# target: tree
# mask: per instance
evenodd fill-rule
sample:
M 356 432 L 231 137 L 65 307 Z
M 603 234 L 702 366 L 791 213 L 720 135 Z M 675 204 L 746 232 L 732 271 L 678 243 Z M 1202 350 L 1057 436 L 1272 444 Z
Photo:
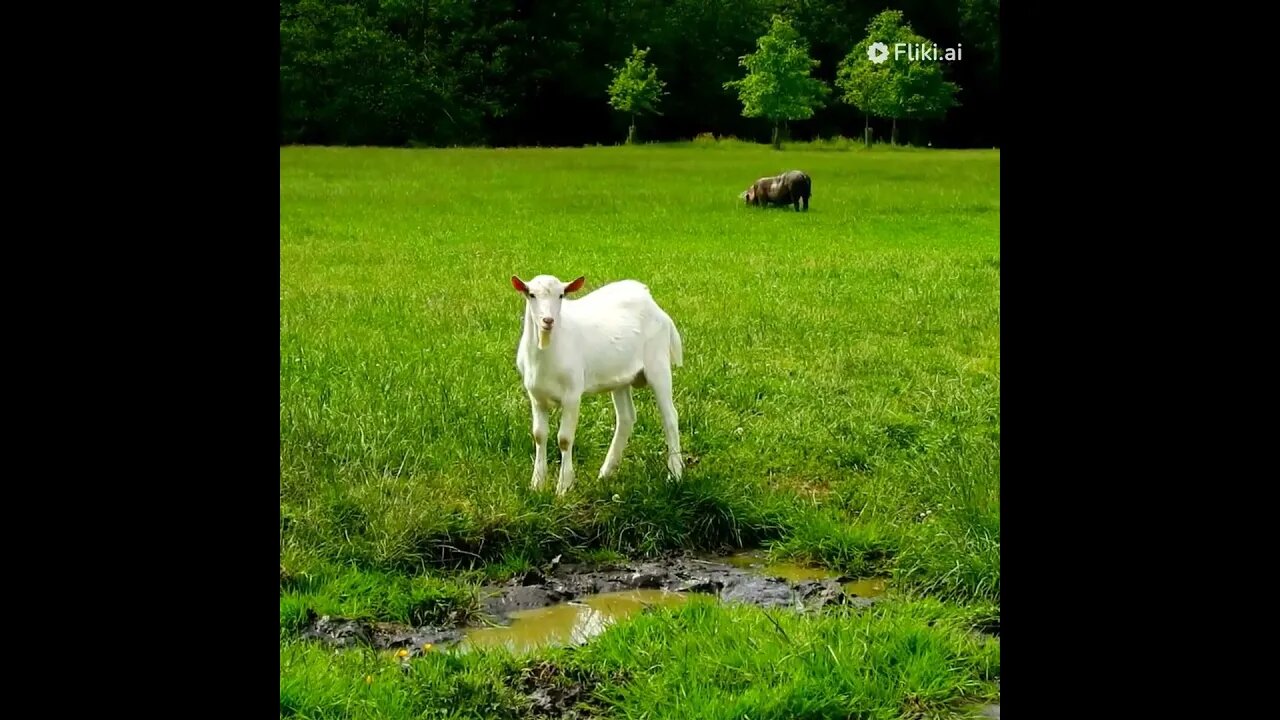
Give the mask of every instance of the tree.
M 989 71 L 994 75 L 998 75 L 999 68 L 1000 8 L 1000 0 L 959 0 L 959 28 L 966 44 L 970 44 L 986 56 Z
M 874 20 L 869 27 L 868 37 L 859 42 L 849 54 L 839 63 L 835 83 L 841 93 L 840 100 L 864 113 L 866 130 L 870 131 L 870 117 L 888 117 L 892 102 L 890 96 L 892 92 L 890 74 L 892 67 L 886 64 L 877 64 L 870 61 L 868 53 L 872 44 L 880 41 L 871 39 L 879 36 L 874 29 L 876 25 Z
M 830 88 L 809 74 L 820 64 L 810 57 L 807 44 L 787 20 L 778 15 L 773 15 L 769 32 L 757 39 L 757 52 L 740 57 L 740 65 L 749 71 L 745 77 L 724 83 L 725 89 L 736 90 L 743 107 L 742 116 L 747 117 L 762 117 L 773 123 L 773 148 L 780 148 L 779 127 L 782 121 L 812 118 L 815 109 L 822 107 Z
M 631 119 L 627 140 L 628 145 L 634 143 L 636 131 L 635 119 L 638 112 L 650 112 L 661 116 L 656 107 L 661 96 L 665 94 L 665 82 L 658 79 L 656 67 L 647 63 L 648 47 L 642 50 L 633 46 L 632 53 L 621 68 L 608 67 L 615 72 L 613 79 L 609 87 L 610 105 L 620 111 L 630 114 Z
M 646 58 L 665 82 L 659 107 L 663 115 L 635 114 L 636 136 L 643 116 L 645 139 L 689 138 L 703 132 L 742 137 L 757 128 L 767 143 L 769 122 L 744 116 L 739 94 L 725 89 L 725 83 L 743 77 L 742 54 L 754 51 L 775 14 L 785 17 L 820 64 L 810 75 L 831 87 L 841 61 L 862 36 L 871 18 L 887 6 L 903 8 L 919 30 L 928 12 L 930 33 L 963 47 L 963 61 L 945 66 L 948 77 L 963 86 L 966 112 L 948 111 L 966 121 L 952 139 L 957 144 L 999 145 L 1000 126 L 995 121 L 1000 99 L 999 0 L 959 0 L 895 3 L 842 0 L 607 0 L 603 3 L 555 0 L 280 0 L 279 23 L 280 140 L 284 143 L 378 145 L 477 145 L 502 146 L 599 144 L 627 135 L 629 115 L 610 106 L 611 65 L 622 65 L 634 46 L 650 49 Z M 838 132 L 864 113 L 832 98 L 801 123 L 813 132 Z M 873 117 L 871 127 L 883 123 L 887 140 L 890 121 Z M 787 122 L 781 123 L 780 138 L 786 141 Z
M 838 65 L 836 85 L 843 92 L 840 99 L 865 113 L 868 127 L 871 116 L 892 119 L 891 142 L 897 144 L 897 119 L 927 119 L 943 117 L 949 109 L 958 105 L 955 96 L 960 87 L 945 78 L 943 66 L 940 59 L 908 56 L 905 48 L 933 48 L 933 43 L 915 33 L 905 21 L 901 11 L 887 9 L 871 20 L 867 28 L 867 35 Z M 873 55 L 882 60 L 875 62 Z

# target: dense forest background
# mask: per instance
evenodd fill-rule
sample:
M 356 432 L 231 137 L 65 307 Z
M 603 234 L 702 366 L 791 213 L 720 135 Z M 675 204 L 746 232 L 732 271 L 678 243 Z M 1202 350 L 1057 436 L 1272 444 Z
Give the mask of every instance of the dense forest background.
M 775 12 L 787 18 L 807 43 L 811 57 L 819 62 L 812 76 L 832 85 L 839 63 L 867 34 L 867 23 L 885 9 L 900 10 L 914 32 L 942 48 L 962 46 L 962 59 L 946 65 L 947 79 L 959 86 L 958 104 L 941 119 L 898 121 L 901 141 L 942 147 L 999 147 L 999 0 L 467 0 L 280 0 L 281 144 L 484 146 L 617 144 L 626 138 L 631 118 L 609 106 L 609 89 L 614 69 L 622 65 L 635 47 L 650 48 L 647 57 L 666 87 L 658 114 L 643 114 L 637 121 L 640 141 L 686 140 L 704 132 L 762 142 L 770 140 L 771 122 L 742 116 L 743 103 L 723 84 L 746 74 L 738 58 L 752 52 Z M 867 117 L 833 95 L 810 119 L 788 122 L 785 136 L 797 140 L 836 136 L 861 137 Z M 870 124 L 878 141 L 890 138 L 890 121 L 873 117 Z

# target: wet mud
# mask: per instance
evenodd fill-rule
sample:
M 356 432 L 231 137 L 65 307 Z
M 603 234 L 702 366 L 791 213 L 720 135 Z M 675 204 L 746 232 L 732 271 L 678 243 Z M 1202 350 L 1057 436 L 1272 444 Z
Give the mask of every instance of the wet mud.
M 492 617 L 502 618 L 514 612 L 546 607 L 583 597 L 632 590 L 658 590 L 673 593 L 697 593 L 717 596 L 721 601 L 745 603 L 765 607 L 794 607 L 801 610 L 812 610 L 835 604 L 871 604 L 884 590 L 883 584 L 864 583 L 861 594 L 845 585 L 856 581 L 819 569 L 793 572 L 797 566 L 754 564 L 740 556 L 712 559 L 687 556 L 675 556 L 661 560 L 609 566 L 557 565 L 548 572 L 532 570 L 499 586 L 486 588 L 488 595 L 482 599 L 482 609 Z
M 525 669 L 521 676 L 520 686 L 529 702 L 528 714 L 535 718 L 556 718 L 560 720 L 574 720 L 596 716 L 589 708 L 590 695 L 596 683 L 568 676 L 555 664 L 543 661 Z
M 616 621 L 653 607 L 679 604 L 694 594 L 713 596 L 726 603 L 743 603 L 768 608 L 791 608 L 805 613 L 834 605 L 871 605 L 885 590 L 884 580 L 840 577 L 826 570 L 785 563 L 769 564 L 762 554 L 750 551 L 727 557 L 670 556 L 659 560 L 608 565 L 556 564 L 544 570 L 530 570 L 502 584 L 487 586 L 481 589 L 481 613 L 488 622 L 484 625 L 446 628 L 418 627 L 323 617 L 313 620 L 303 637 L 342 647 L 362 644 L 378 649 L 406 649 L 409 656 L 453 646 L 461 650 L 502 645 L 518 652 L 548 645 L 580 645 Z
M 454 628 L 412 627 L 395 623 L 361 621 L 322 616 L 313 620 L 302 634 L 302 638 L 320 641 L 336 647 L 368 646 L 380 650 L 405 648 L 410 650 L 412 655 L 420 654 L 436 646 L 447 646 L 462 638 L 465 628 Z

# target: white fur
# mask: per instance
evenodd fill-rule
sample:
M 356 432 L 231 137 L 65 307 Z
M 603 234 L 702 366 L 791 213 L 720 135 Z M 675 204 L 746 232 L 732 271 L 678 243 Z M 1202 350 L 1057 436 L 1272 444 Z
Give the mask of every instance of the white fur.
M 536 491 L 544 486 L 547 474 L 547 441 L 550 407 L 559 406 L 562 414 L 557 440 L 562 456 L 556 492 L 562 496 L 574 483 L 572 452 L 582 395 L 611 392 L 616 414 L 616 431 L 598 477 L 605 478 L 618 468 L 636 419 L 631 387 L 652 387 L 661 414 L 668 451 L 667 467 L 675 478 L 680 478 L 683 471 L 677 413 L 672 398 L 672 368 L 683 364 L 683 347 L 679 332 L 670 317 L 656 304 L 645 285 L 631 279 L 608 284 L 577 300 L 564 297 L 581 278 L 569 284 L 549 275 L 540 275 L 525 283 L 513 277 L 513 286 L 527 288 L 523 330 L 515 360 L 531 404 L 535 457 L 531 484 Z M 543 321 L 551 320 L 549 332 Z

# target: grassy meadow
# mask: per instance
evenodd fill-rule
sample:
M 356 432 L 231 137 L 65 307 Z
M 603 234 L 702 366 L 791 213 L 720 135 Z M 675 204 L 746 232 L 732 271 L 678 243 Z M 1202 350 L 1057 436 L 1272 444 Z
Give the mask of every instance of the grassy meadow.
M 942 717 L 996 693 L 1000 644 L 970 631 L 998 620 L 1000 580 L 999 152 L 796 145 L 780 152 L 747 143 L 697 143 L 567 149 L 456 150 L 281 147 L 280 386 L 281 717 L 529 717 L 526 681 L 580 688 L 582 712 L 620 718 Z M 423 624 L 450 622 L 475 615 L 477 586 L 562 556 L 565 561 L 752 546 L 854 575 L 888 574 L 892 595 L 873 609 L 804 616 L 698 601 L 622 622 L 585 647 L 513 657 L 501 652 L 429 653 L 403 663 L 363 648 L 336 652 L 298 638 L 309 613 Z M 514 364 L 524 304 L 509 277 L 587 277 L 582 294 L 618 279 L 642 280 L 680 328 L 686 351 L 673 380 L 687 470 L 681 483 L 666 480 L 661 424 L 650 390 L 636 390 L 637 424 L 620 471 L 606 482 L 595 479 L 613 433 L 613 407 L 607 395 L 584 398 L 575 447 L 577 484 L 567 497 L 531 491 L 530 409 Z M 814 193 L 808 213 L 745 208 L 737 195 L 756 178 L 795 168 L 811 173 Z M 559 469 L 552 412 L 549 489 Z

